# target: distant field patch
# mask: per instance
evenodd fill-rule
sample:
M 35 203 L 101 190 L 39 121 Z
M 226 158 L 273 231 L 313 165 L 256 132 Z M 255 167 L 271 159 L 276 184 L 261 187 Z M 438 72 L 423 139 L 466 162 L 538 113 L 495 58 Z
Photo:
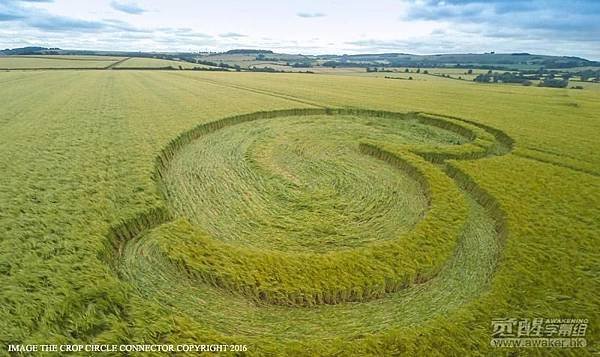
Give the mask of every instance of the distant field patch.
M 87 56 L 5 56 L 0 58 L 0 69 L 84 69 L 91 68 L 98 69 L 105 68 L 118 61 L 124 59 L 117 57 Z
M 140 68 L 163 68 L 184 69 L 191 69 L 197 67 L 204 68 L 209 67 L 204 65 L 191 63 L 190 62 L 169 60 L 162 59 L 133 57 L 117 65 L 116 68 L 133 68 L 131 69 Z

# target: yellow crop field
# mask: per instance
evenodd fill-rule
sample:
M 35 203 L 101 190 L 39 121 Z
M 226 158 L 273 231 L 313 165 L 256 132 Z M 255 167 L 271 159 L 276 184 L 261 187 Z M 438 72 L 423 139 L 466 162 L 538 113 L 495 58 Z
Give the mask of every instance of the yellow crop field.
M 227 345 L 231 355 L 319 355 L 342 356 L 389 355 L 542 355 L 548 350 L 493 347 L 492 322 L 499 319 L 586 318 L 586 347 L 559 351 L 567 355 L 592 355 L 600 352 L 600 140 L 600 91 L 473 83 L 417 74 L 414 80 L 392 80 L 370 73 L 318 74 L 126 70 L 95 71 L 0 71 L 0 351 L 10 344 L 131 344 L 182 345 L 199 343 Z M 124 68 L 195 66 L 185 62 L 132 58 L 115 65 Z M 44 59 L 0 58 L 0 68 L 24 68 Z
M 182 61 L 178 61 L 161 59 L 149 58 L 137 58 L 133 57 L 135 58 L 130 58 L 125 61 L 120 63 L 115 66 L 117 68 L 129 68 L 133 69 L 138 68 L 164 68 L 171 67 L 174 69 L 191 69 L 196 67 L 205 68 L 208 66 Z
M 105 68 L 116 62 L 125 59 L 120 57 L 88 56 L 3 56 L 5 57 L 0 56 L 0 69 L 52 69 L 56 68 L 61 69 L 95 68 L 96 69 Z

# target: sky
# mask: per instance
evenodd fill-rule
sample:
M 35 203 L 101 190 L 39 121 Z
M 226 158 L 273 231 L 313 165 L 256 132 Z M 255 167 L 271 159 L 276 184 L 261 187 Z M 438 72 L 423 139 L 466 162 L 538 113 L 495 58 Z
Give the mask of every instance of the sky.
M 418 54 L 504 52 L 525 52 L 543 54 L 577 56 L 600 61 L 600 0 L 396 0 L 303 0 L 257 0 L 253 1 L 231 0 L 202 1 L 196 0 L 0 0 L 0 48 L 38 46 L 74 49 L 153 51 L 220 51 L 238 48 L 259 48 L 288 53 L 319 54 L 344 54 L 397 52 Z

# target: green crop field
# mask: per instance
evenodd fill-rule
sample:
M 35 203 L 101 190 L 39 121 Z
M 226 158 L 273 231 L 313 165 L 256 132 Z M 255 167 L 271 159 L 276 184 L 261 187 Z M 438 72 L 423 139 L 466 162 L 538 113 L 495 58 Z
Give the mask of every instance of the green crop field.
M 246 355 L 444 355 L 544 355 L 556 350 L 491 346 L 493 319 L 571 318 L 588 320 L 587 347 L 558 350 L 560 354 L 578 356 L 600 354 L 600 107 L 600 91 L 481 84 L 418 74 L 420 80 L 391 80 L 371 75 L 289 74 L 177 71 L 0 71 L 0 355 L 9 344 L 211 344 L 244 345 Z M 150 59 L 129 59 L 117 65 L 147 67 Z

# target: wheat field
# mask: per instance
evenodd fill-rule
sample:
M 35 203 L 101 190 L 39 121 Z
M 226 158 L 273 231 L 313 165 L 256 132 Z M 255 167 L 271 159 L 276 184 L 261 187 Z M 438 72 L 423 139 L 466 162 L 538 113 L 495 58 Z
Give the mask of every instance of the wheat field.
M 494 355 L 500 351 L 490 346 L 491 320 L 497 318 L 589 318 L 586 349 L 560 351 L 575 355 L 599 353 L 600 289 L 600 188 L 599 99 L 597 91 L 508 86 L 439 79 L 403 81 L 363 76 L 315 74 L 212 73 L 184 71 L 39 71 L 0 72 L 0 279 L 0 344 L 93 343 L 215 343 L 248 345 L 248 355 Z M 544 350 L 525 350 L 525 354 L 544 354 Z

